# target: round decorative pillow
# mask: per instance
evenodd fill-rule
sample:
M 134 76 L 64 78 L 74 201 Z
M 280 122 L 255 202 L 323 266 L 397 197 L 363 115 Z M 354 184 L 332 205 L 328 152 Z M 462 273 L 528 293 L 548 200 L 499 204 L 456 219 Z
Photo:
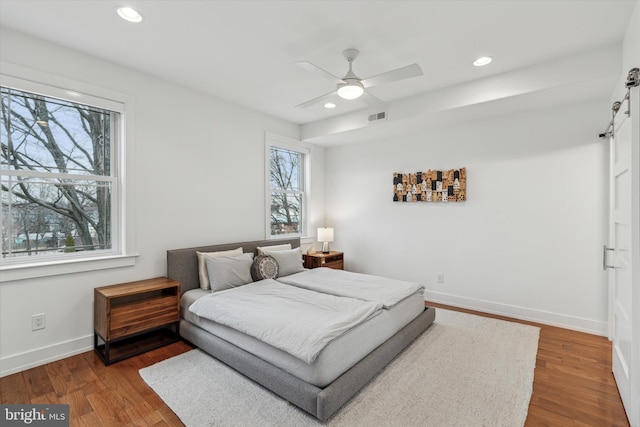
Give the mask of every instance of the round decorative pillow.
M 255 257 L 250 270 L 252 279 L 256 281 L 267 279 L 277 279 L 279 271 L 279 266 L 276 260 L 272 256 L 268 255 L 259 255 Z

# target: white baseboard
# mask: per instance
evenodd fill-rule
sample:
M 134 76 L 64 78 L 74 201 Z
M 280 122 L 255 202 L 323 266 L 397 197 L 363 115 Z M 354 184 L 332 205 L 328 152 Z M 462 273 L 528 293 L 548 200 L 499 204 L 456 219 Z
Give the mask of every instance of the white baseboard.
M 0 358 L 0 378 L 9 375 L 25 370 L 59 360 L 88 351 L 93 350 L 93 334 L 87 336 L 78 338 L 39 348 L 25 352 Z
M 497 315 L 569 329 L 602 336 L 607 336 L 607 323 L 600 321 L 561 314 L 512 305 L 498 303 L 482 300 L 469 298 L 438 292 L 425 290 L 425 300 L 433 302 Z

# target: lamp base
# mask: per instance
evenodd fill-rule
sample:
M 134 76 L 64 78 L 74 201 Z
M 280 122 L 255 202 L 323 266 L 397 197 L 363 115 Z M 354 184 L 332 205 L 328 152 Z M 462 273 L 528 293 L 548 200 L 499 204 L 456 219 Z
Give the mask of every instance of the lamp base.
M 322 253 L 326 254 L 330 252 L 329 246 L 329 242 L 323 242 L 322 251 Z

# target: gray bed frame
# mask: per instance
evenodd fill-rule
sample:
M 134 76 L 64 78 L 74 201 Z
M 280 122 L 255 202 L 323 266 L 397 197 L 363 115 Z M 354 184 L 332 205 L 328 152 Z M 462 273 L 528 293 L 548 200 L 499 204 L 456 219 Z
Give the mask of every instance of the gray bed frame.
M 180 324 L 180 336 L 190 342 L 217 359 L 324 422 L 330 417 L 425 330 L 432 324 L 435 318 L 435 308 L 426 307 L 425 311 L 398 332 L 326 387 L 321 388 L 305 382 L 290 374 L 183 319 Z M 198 264 L 196 251 L 211 252 L 235 249 L 241 246 L 245 253 L 255 253 L 258 246 L 266 246 L 290 243 L 293 248 L 300 246 L 300 240 L 296 239 L 265 240 L 226 244 L 171 250 L 167 250 L 167 273 L 168 277 L 181 283 L 180 294 L 199 287 Z

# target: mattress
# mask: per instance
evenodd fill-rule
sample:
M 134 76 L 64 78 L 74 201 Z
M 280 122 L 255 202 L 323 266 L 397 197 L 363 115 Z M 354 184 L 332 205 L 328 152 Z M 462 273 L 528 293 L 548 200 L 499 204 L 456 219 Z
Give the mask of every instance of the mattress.
M 226 341 L 260 358 L 306 382 L 322 388 L 329 384 L 424 311 L 424 297 L 422 291 L 416 292 L 403 300 L 390 309 L 382 309 L 380 315 L 373 317 L 330 342 L 320 353 L 313 363 L 307 363 L 285 352 L 227 326 L 196 316 L 187 309 L 197 299 L 210 293 L 199 289 L 193 289 L 184 293 L 181 299 L 181 314 L 185 320 Z

